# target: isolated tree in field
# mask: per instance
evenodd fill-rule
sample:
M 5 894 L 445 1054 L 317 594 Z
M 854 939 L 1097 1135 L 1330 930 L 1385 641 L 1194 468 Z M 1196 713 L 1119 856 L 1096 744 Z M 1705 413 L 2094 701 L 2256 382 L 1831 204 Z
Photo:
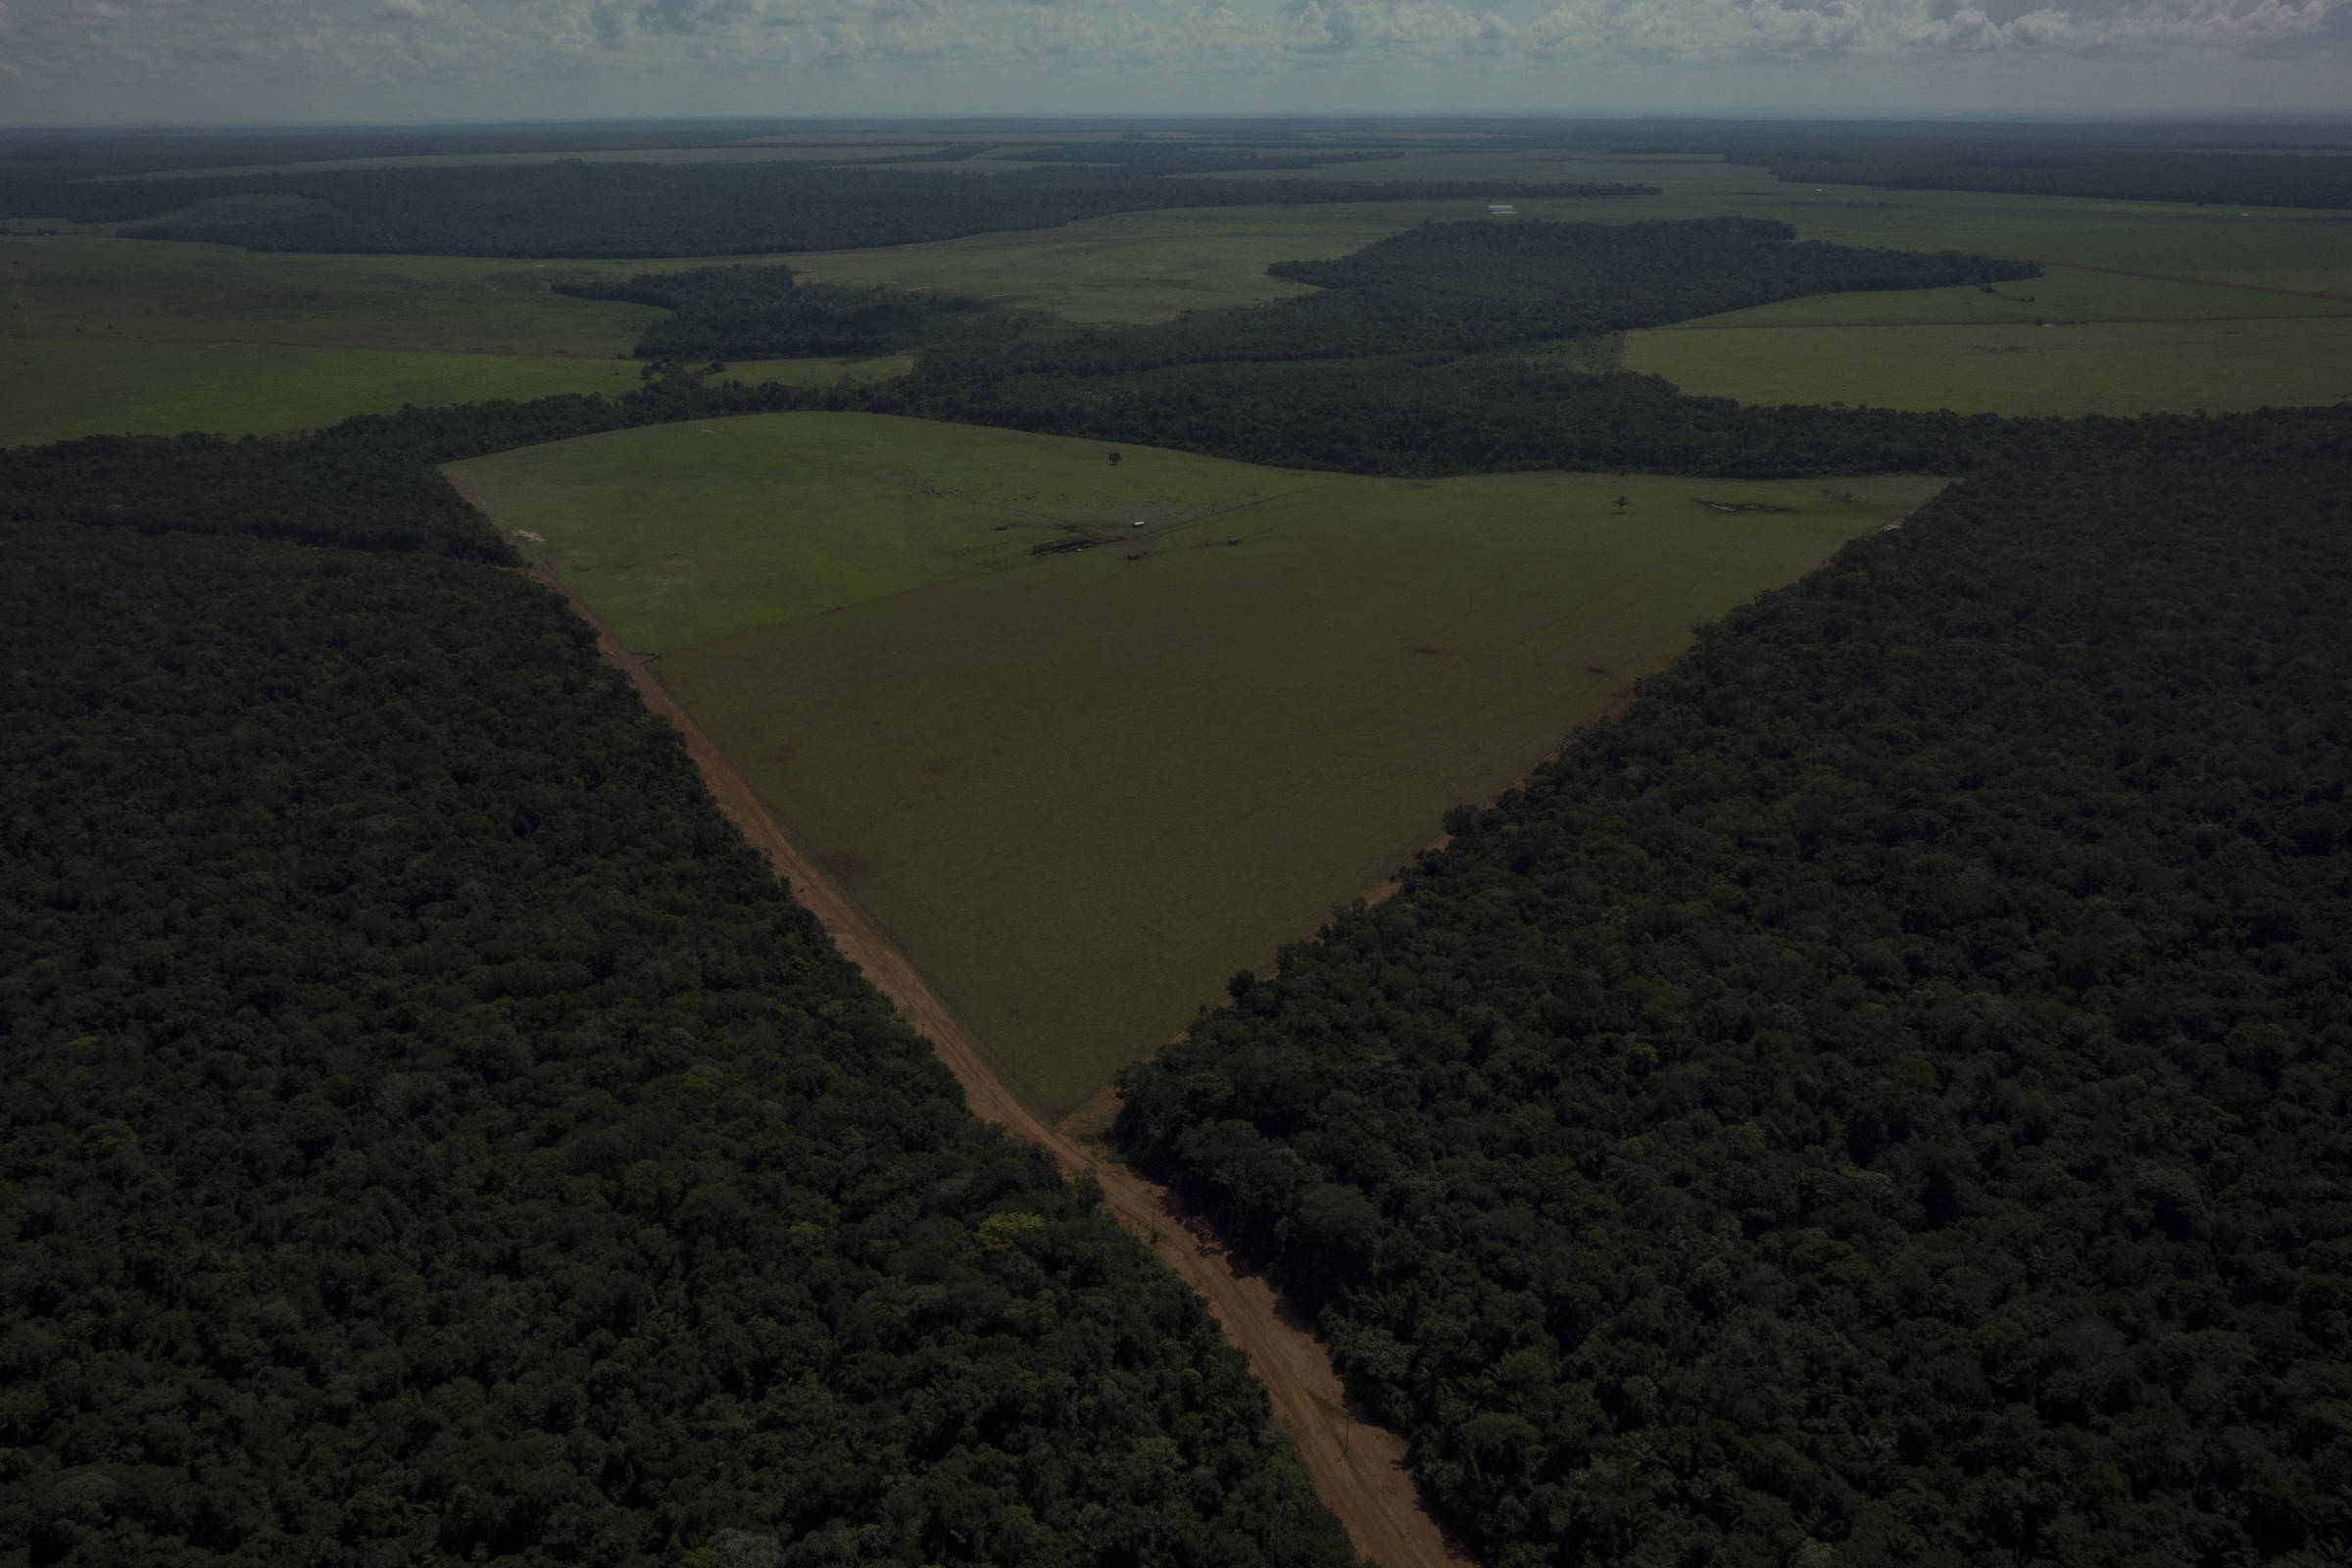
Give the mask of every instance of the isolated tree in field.
M 1122 454 L 1117 451 L 1112 451 L 1107 456 L 1108 465 L 1117 466 L 1122 462 Z
M 1621 494 L 1615 498 L 1615 506 L 1618 512 L 1622 513 L 1626 510 L 1629 497 Z

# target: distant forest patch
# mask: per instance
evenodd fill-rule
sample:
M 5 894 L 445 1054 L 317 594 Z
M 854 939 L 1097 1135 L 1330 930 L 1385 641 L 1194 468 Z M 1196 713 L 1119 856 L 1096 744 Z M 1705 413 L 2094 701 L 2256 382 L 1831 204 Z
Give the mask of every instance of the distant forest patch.
M 951 297 L 799 284 L 791 268 L 778 265 L 698 269 L 676 272 L 636 274 L 624 281 L 571 280 L 553 283 L 554 292 L 586 298 L 651 305 L 674 312 L 673 318 L 649 323 L 635 349 L 641 359 L 884 355 L 919 344 L 928 332 L 979 309 L 979 302 Z

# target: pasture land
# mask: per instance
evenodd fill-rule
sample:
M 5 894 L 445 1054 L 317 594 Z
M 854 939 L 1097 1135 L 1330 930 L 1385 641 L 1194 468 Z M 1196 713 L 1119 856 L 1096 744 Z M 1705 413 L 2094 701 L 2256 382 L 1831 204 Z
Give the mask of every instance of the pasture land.
M 1660 197 L 1517 203 L 1521 216 L 1560 220 L 1619 221 L 1733 215 L 1789 221 L 1801 237 L 1895 248 L 1952 248 L 2027 258 L 2075 269 L 2352 299 L 2352 226 L 2337 215 L 2252 209 L 2250 217 L 2233 211 L 2074 198 L 1784 185 L 1759 169 L 1692 159 L 1608 160 L 1534 154 L 1416 154 L 1406 159 L 1288 172 L 1300 176 L 1358 180 L 1406 177 L 1415 157 L 1495 161 L 1494 178 L 1647 181 L 1664 187 Z M 979 296 L 1007 307 L 1045 311 L 1083 322 L 1165 320 L 1187 309 L 1256 304 L 1302 292 L 1302 287 L 1264 275 L 1276 261 L 1335 258 L 1425 219 L 1446 220 L 1484 216 L 1478 202 L 1398 202 L 1291 208 L 1169 209 L 1076 222 L 1053 229 L 1004 232 L 869 251 L 812 253 L 783 258 L 814 281 L 873 283 Z M 1467 166 L 1428 177 L 1474 177 Z
M 2081 322 L 2046 326 L 2005 320 L 1974 325 L 1898 324 L 1686 327 L 1625 333 L 1625 367 L 1656 374 L 1690 392 L 1760 405 L 1843 403 L 1854 406 L 2033 416 L 2244 411 L 2260 407 L 2328 404 L 2352 398 L 2352 316 Z
M 1364 181 L 1407 177 L 1523 180 L 1638 180 L 1661 186 L 1661 196 L 1568 204 L 1585 217 L 1611 221 L 1729 215 L 1775 219 L 1794 224 L 1800 237 L 1910 248 L 1955 248 L 2078 267 L 2352 298 L 2352 227 L 2338 214 L 2297 209 L 2233 209 L 2088 198 L 1783 183 L 1758 167 L 1686 156 L 1629 158 L 1600 153 L 1462 150 L 1292 172 L 1292 177 Z M 1232 177 L 1282 177 L 1272 172 Z
M 446 258 L 254 254 L 217 245 L 70 236 L 0 239 L 0 338 L 59 338 L 87 344 L 136 342 L 246 343 L 509 355 L 609 358 L 630 351 L 646 323 L 665 314 L 653 307 L 574 298 L 548 292 L 549 279 L 564 274 L 627 275 L 628 266 Z
M 681 164 L 770 162 L 853 162 L 869 158 L 901 157 L 941 148 L 938 136 L 900 140 L 868 135 L 852 142 L 757 139 L 738 144 L 707 147 L 421 154 L 162 171 L 98 177 L 111 180 L 219 178 L 263 175 L 285 175 L 375 170 L 545 165 L 558 162 Z
M 1369 203 L 1311 207 L 1186 209 L 1131 213 L 1046 229 L 1000 232 L 915 245 L 782 257 L 809 281 L 859 286 L 887 285 L 973 296 L 1003 308 L 1041 311 L 1082 322 L 1150 322 L 1172 318 L 1186 310 L 1253 305 L 1310 292 L 1309 287 L 1266 275 L 1265 268 L 1277 260 L 1337 258 L 1428 218 L 1463 218 L 1475 211 L 1468 203 Z
M 1907 478 L 1833 481 L 1766 484 L 1576 474 L 1527 474 L 1414 482 L 1286 471 L 1127 447 L 1114 469 L 1102 444 L 862 416 L 810 413 L 615 433 L 455 466 L 506 523 L 538 531 L 572 586 L 635 645 L 662 648 L 656 674 L 978 1031 L 1004 1079 L 1044 1112 L 1062 1113 L 1183 1026 L 1233 971 L 1314 930 L 1331 906 L 1367 892 L 1428 840 L 1445 808 L 1502 789 L 1688 646 L 1690 627 L 1813 566 L 1848 538 L 1900 516 L 1940 482 Z M 973 532 L 988 515 L 1119 517 L 1143 500 L 1167 509 L 1107 547 L 1039 560 L 1025 554 L 1038 532 Z M 723 616 L 673 610 L 675 563 L 718 589 L 760 582 L 727 608 L 746 629 L 679 643 Z M 822 611 L 802 576 L 862 582 L 866 598 Z M 843 542 L 891 564 L 841 572 Z M 1715 513 L 1706 502 L 1782 505 L 1777 513 Z M 1013 557 L 956 554 L 1008 538 Z
M 440 258 L 253 255 L 222 246 L 74 236 L 0 240 L 0 353 L 13 372 L 0 390 L 0 446 L 102 433 L 264 433 L 316 427 L 355 414 L 498 398 L 525 399 L 564 392 L 619 391 L 638 384 L 641 365 L 625 357 L 660 309 L 551 294 L 551 276 L 627 274 L 637 264 L 561 264 Z M 741 380 L 821 384 L 904 373 L 910 360 L 735 362 L 726 373 Z
M 238 436 L 314 428 L 355 414 L 498 398 L 530 398 L 561 392 L 617 392 L 637 385 L 639 365 L 612 360 L 492 356 L 230 343 L 144 342 L 82 344 L 69 338 L 10 342 L 4 352 L 13 373 L 0 383 L 0 446 L 42 443 L 97 434 L 174 434 L 193 429 Z
M 416 257 L 251 255 L 225 247 L 82 237 L 0 240 L 0 336 L 103 336 L 500 353 L 608 355 L 625 352 L 657 311 L 548 294 L 547 281 L 562 275 L 615 276 L 693 264 L 686 261 L 560 263 Z M 1805 236 L 1869 245 L 1961 248 L 2026 256 L 2057 265 L 2352 298 L 2352 226 L 2329 215 L 2217 210 L 2077 199 L 1783 185 L 1755 168 L 1688 157 L 1630 160 L 1552 154 L 1448 152 L 1290 173 L 1357 180 L 1396 176 L 1416 158 L 1497 159 L 1496 178 L 1645 179 L 1665 187 L 1662 197 L 1518 203 L 1527 217 L 1616 221 L 1731 214 L 1789 220 Z M 873 250 L 735 259 L 789 262 L 812 281 L 948 291 L 1088 321 L 1160 321 L 1189 309 L 1264 303 L 1303 291 L 1263 271 L 1273 261 L 1335 258 L 1417 221 L 1481 216 L 1482 204 L 1466 201 L 1138 212 L 1064 225 Z
M 872 415 L 755 416 L 644 427 L 505 453 L 451 466 L 450 471 L 507 526 L 542 535 L 537 554 L 635 651 L 657 653 L 932 584 L 1033 564 L 1032 548 L 1071 538 L 1072 527 L 1118 539 L 1122 550 L 1179 524 L 1251 506 L 1329 476 L 1296 474 L 1188 454 Z
M 339 349 L 247 343 L 108 342 L 86 345 L 74 339 L 31 339 L 9 342 L 3 352 L 12 374 L 0 382 L 0 445 L 36 444 L 99 434 L 174 434 L 195 429 L 233 436 L 313 429 L 358 414 L 499 399 L 525 400 L 566 392 L 618 393 L 639 386 L 642 365 L 636 361 Z M 865 360 L 792 360 L 731 363 L 725 376 L 752 384 L 830 385 L 841 379 L 875 380 L 906 372 L 909 357 Z
M 1664 330 L 1800 326 L 2036 324 L 2046 319 L 2063 325 L 2085 321 L 2232 320 L 2253 318 L 2352 317 L 2352 299 L 2314 298 L 2261 290 L 2054 267 L 2039 278 L 1990 285 L 1808 296 L 1696 319 Z

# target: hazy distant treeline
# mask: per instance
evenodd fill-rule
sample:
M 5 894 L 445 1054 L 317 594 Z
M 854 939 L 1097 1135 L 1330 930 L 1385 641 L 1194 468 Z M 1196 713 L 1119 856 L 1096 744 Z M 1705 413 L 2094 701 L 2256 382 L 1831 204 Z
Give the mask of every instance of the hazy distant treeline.
M 660 165 L 565 161 L 538 165 L 414 168 L 107 182 L 38 179 L 0 183 L 0 215 L 94 222 L 161 219 L 207 198 L 235 195 L 297 198 L 315 204 L 285 217 L 241 215 L 235 222 L 195 215 L 125 229 L 133 237 L 219 242 L 255 250 L 530 257 L 647 257 L 754 254 L 869 247 L 945 239 L 993 230 L 1044 227 L 1119 213 L 1161 208 L 1446 200 L 1474 202 L 1656 194 L 1654 186 L 1612 183 L 1475 184 L 1437 181 L 1225 180 L 1075 165 L 984 176 L 772 162 Z

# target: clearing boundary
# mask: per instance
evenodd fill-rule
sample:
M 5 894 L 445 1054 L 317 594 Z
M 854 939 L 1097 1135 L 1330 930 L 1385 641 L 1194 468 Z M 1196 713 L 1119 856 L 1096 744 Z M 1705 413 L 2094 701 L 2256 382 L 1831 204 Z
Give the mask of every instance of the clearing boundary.
M 1422 1507 L 1396 1436 L 1355 1418 L 1326 1351 L 1303 1327 L 1288 1317 L 1264 1277 L 1237 1272 L 1224 1250 L 1186 1219 L 1163 1189 L 1122 1165 L 1104 1164 L 1028 1110 L 989 1070 L 973 1040 L 913 966 L 782 828 L 757 794 L 651 673 L 575 594 L 549 573 L 533 569 L 531 576 L 561 595 L 595 631 L 605 656 L 629 678 L 649 710 L 674 724 L 716 802 L 821 923 L 837 947 L 926 1039 L 961 1084 L 976 1115 L 1047 1150 L 1069 1176 L 1091 1171 L 1111 1213 L 1205 1299 L 1227 1337 L 1242 1349 L 1270 1397 L 1276 1422 L 1292 1437 L 1321 1499 L 1339 1517 L 1356 1552 L 1385 1568 L 1444 1568 L 1471 1563 Z

